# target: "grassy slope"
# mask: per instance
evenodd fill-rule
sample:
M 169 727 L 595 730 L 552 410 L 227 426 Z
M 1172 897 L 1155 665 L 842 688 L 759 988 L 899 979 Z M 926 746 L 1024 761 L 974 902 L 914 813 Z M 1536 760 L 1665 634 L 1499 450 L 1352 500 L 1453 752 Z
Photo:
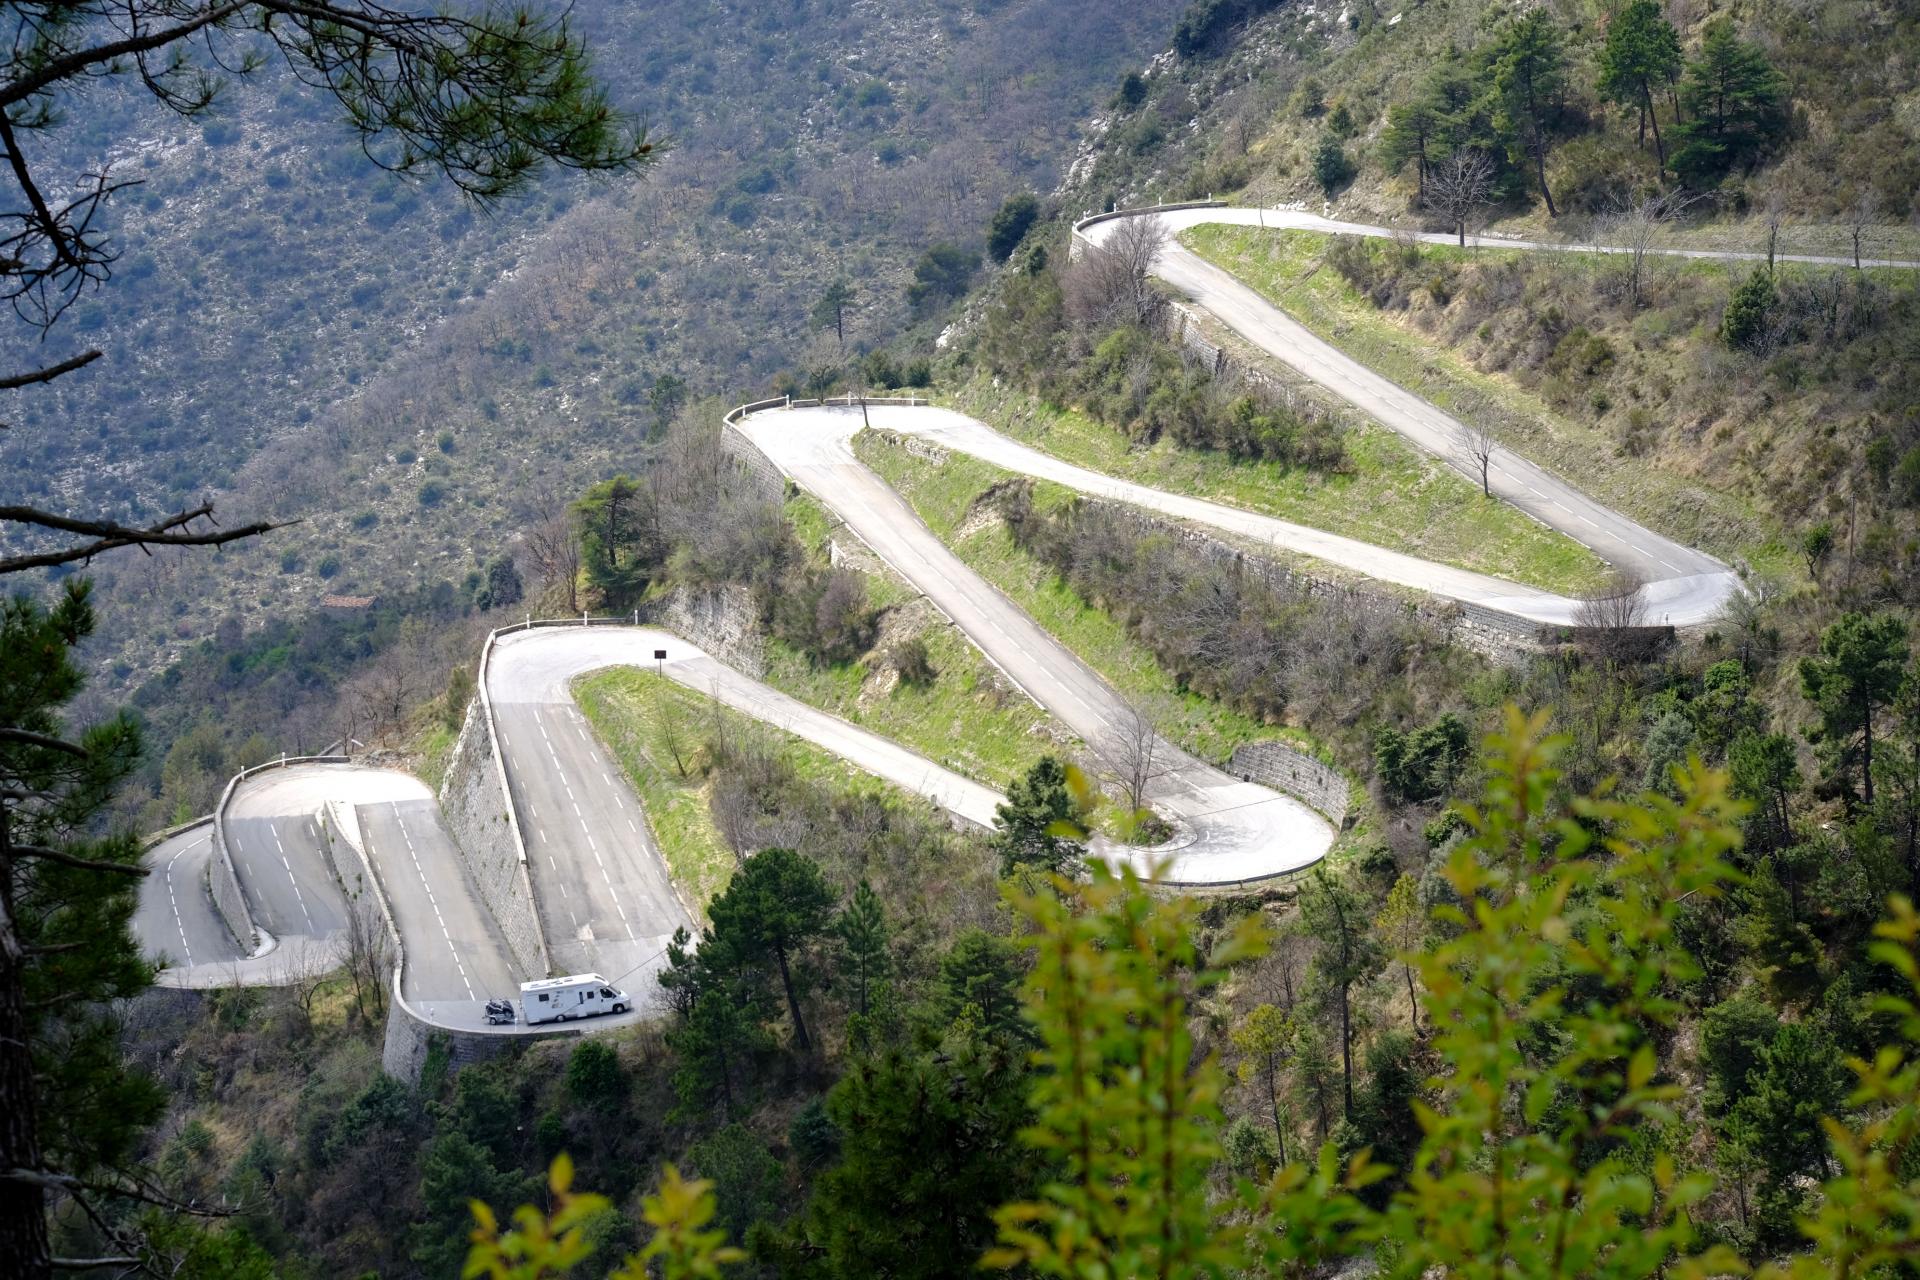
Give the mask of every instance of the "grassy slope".
M 1182 694 L 1146 648 L 1132 639 L 1118 619 L 1086 603 L 1042 563 L 1015 545 L 1003 521 L 967 521 L 974 499 L 1011 474 L 977 459 L 955 453 L 943 465 L 929 462 L 863 433 L 855 439 L 855 452 L 906 498 L 921 519 L 969 565 L 1002 591 L 1122 693 L 1149 706 L 1162 731 L 1199 757 L 1223 761 L 1240 742 L 1284 734 L 1199 695 Z M 1070 492 L 1044 482 L 1035 482 L 1035 505 L 1044 510 L 1071 500 Z
M 938 677 L 926 686 L 909 686 L 886 675 L 884 654 L 864 661 L 822 668 L 791 647 L 772 639 L 767 643 L 766 681 L 785 693 L 883 735 L 985 784 L 1002 789 L 1055 742 L 1071 742 L 1072 734 L 1005 682 L 972 644 L 930 609 L 918 606 L 926 621 L 917 626 Z M 822 558 L 832 519 L 815 501 L 803 495 L 788 501 L 787 512 L 801 541 Z M 916 594 L 889 571 L 867 574 L 869 597 L 876 606 L 906 607 Z
M 1793 555 L 1770 522 L 1739 498 L 1695 484 L 1626 454 L 1603 430 L 1573 420 L 1503 375 L 1482 373 L 1462 357 L 1375 308 L 1322 260 L 1331 238 L 1316 233 L 1263 231 L 1249 228 L 1202 227 L 1183 234 L 1182 242 L 1263 294 L 1319 336 L 1383 374 L 1451 412 L 1488 421 L 1512 447 L 1592 493 L 1598 499 L 1676 539 L 1720 555 L 1741 557 L 1770 572 L 1791 572 Z M 1423 247 L 1422 254 L 1459 254 L 1455 248 Z M 1718 270 L 1709 263 L 1693 269 Z
M 640 668 L 622 667 L 593 672 L 574 681 L 573 690 L 579 705 L 640 796 L 650 824 L 676 882 L 700 911 L 727 885 L 736 864 L 709 811 L 704 744 L 717 715 L 732 732 L 771 735 L 785 757 L 802 777 L 844 790 L 893 792 L 909 803 L 919 802 L 812 744 L 725 707 L 694 691 Z M 668 737 L 677 735 L 685 774 L 677 769 Z
M 1223 454 L 1183 448 L 1164 439 L 1145 449 L 1131 448 L 1125 437 L 1079 413 L 1013 397 L 976 382 L 963 393 L 961 407 L 1025 443 L 1081 466 L 1171 492 L 1186 494 L 1281 518 L 1413 555 L 1565 593 L 1575 593 L 1604 579 L 1606 566 L 1591 552 L 1503 503 L 1486 501 L 1469 481 L 1440 460 L 1426 456 L 1386 430 L 1368 424 L 1349 433 L 1347 443 L 1353 474 L 1323 477 L 1272 462 L 1235 462 Z

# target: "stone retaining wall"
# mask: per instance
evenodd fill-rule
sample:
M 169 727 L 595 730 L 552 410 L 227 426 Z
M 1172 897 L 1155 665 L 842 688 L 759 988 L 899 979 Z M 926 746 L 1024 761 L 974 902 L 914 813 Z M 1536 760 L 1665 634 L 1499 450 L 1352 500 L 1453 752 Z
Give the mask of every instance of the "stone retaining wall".
M 487 908 L 499 925 L 513 955 L 526 973 L 545 976 L 547 961 L 535 907 L 512 824 L 500 772 L 494 765 L 491 728 L 478 695 L 469 705 L 438 799 L 446 823 Z
M 725 422 L 721 429 L 721 448 L 751 478 L 763 498 L 774 503 L 784 503 L 786 496 L 786 482 L 784 477 L 769 459 L 730 422 Z
M 1337 828 L 1344 828 L 1349 816 L 1351 800 L 1351 783 L 1344 774 L 1301 751 L 1274 739 L 1247 743 L 1234 748 L 1227 770 L 1245 780 L 1262 784 L 1298 798 L 1323 815 Z
M 764 640 L 750 591 L 742 586 L 730 585 L 701 591 L 679 587 L 641 612 L 643 620 L 671 631 L 730 666 L 758 679 L 765 671 Z
M 391 994 L 382 1052 L 382 1067 L 386 1074 L 414 1086 L 419 1084 L 427 1061 L 436 1046 L 445 1056 L 448 1073 L 502 1056 L 522 1041 L 541 1038 L 537 1036 L 491 1034 L 459 1031 L 436 1027 L 418 1018 L 398 997 L 397 989 Z

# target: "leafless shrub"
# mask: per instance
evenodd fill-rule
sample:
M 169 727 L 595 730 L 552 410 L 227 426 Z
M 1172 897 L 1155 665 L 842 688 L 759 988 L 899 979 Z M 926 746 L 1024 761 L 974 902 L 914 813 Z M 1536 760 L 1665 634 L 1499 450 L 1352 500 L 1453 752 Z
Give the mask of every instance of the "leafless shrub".
M 1455 434 L 1454 449 L 1462 464 L 1470 468 L 1481 484 L 1484 497 L 1491 497 L 1490 480 L 1491 460 L 1499 446 L 1499 438 L 1483 420 L 1462 420 Z
M 1153 328 L 1160 318 L 1166 300 L 1152 285 L 1151 268 L 1169 239 L 1165 223 L 1158 216 L 1128 217 L 1114 222 L 1102 244 L 1087 245 L 1065 273 L 1063 284 L 1067 312 L 1079 330 L 1096 332 L 1127 324 Z
M 363 896 L 350 904 L 340 942 L 343 965 L 353 989 L 355 1007 L 365 1025 L 374 1025 L 385 1016 L 394 961 L 393 944 L 384 919 L 373 902 Z
M 547 485 L 535 496 L 530 521 L 524 533 L 524 545 L 538 583 L 541 598 L 555 592 L 562 598 L 569 614 L 579 612 L 578 589 L 581 565 L 579 545 L 569 511 L 569 503 L 556 486 Z
M 1646 280 L 1649 257 L 1665 227 L 1678 220 L 1697 197 L 1678 190 L 1649 195 L 1631 196 L 1618 202 L 1605 222 L 1605 236 L 1612 243 L 1625 249 L 1629 265 L 1629 290 L 1632 303 L 1637 307 L 1642 300 Z
M 1621 661 L 1630 658 L 1644 647 L 1644 638 L 1639 634 L 1647 625 L 1647 611 L 1643 584 L 1630 574 L 1616 573 L 1603 584 L 1584 595 L 1575 609 L 1574 621 L 1578 643 L 1593 656 L 1608 661 Z

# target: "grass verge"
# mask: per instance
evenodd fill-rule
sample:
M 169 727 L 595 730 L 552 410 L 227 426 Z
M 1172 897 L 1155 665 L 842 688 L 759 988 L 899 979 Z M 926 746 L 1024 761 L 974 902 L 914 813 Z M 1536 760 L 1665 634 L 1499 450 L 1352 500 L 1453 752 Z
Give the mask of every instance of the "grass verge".
M 1274 462 L 1236 461 L 1220 453 L 1184 448 L 1164 439 L 1140 450 L 1119 433 L 1083 415 L 975 382 L 956 397 L 956 406 L 1031 446 L 1079 466 L 1173 493 L 1188 495 L 1310 526 L 1385 548 L 1571 595 L 1603 582 L 1607 570 L 1600 558 L 1577 542 L 1542 525 L 1508 504 L 1487 500 L 1472 483 L 1441 460 L 1428 456 L 1385 429 L 1368 423 L 1346 433 L 1346 445 L 1352 465 L 1349 474 L 1322 476 Z
M 1016 545 L 1003 521 L 968 519 L 978 496 L 1013 477 L 1009 472 L 959 453 L 938 464 L 889 445 L 876 435 L 864 432 L 853 441 L 856 454 L 901 493 L 928 527 L 968 565 L 1003 592 L 1119 691 L 1149 710 L 1162 733 L 1200 758 L 1222 763 L 1237 744 L 1259 738 L 1284 737 L 1314 751 L 1319 749 L 1307 735 L 1275 729 L 1202 696 L 1181 691 L 1147 648 L 1133 639 L 1117 618 L 1087 603 L 1044 564 Z M 1038 480 L 1033 485 L 1035 508 L 1046 512 L 1073 500 L 1070 490 Z
M 1075 742 L 1072 733 L 1005 681 L 978 650 L 930 606 L 919 602 L 912 587 L 876 561 L 867 576 L 869 599 L 884 611 L 876 651 L 855 662 L 822 666 L 797 649 L 770 638 L 766 645 L 765 680 L 781 692 L 894 740 L 969 778 L 1002 790 L 1045 752 Z M 834 518 L 812 499 L 803 495 L 789 500 L 787 512 L 802 543 L 823 562 Z M 887 661 L 890 647 L 916 635 L 925 643 L 934 679 L 913 684 L 897 678 Z
M 1209 262 L 1228 271 L 1322 338 L 1377 372 L 1452 413 L 1490 426 L 1511 448 L 1576 483 L 1599 500 L 1677 540 L 1725 557 L 1739 557 L 1768 573 L 1792 573 L 1793 551 L 1770 521 L 1738 496 L 1703 487 L 1627 454 L 1608 433 L 1561 414 L 1540 397 L 1501 375 L 1482 373 L 1461 356 L 1374 307 L 1323 260 L 1333 238 L 1320 233 L 1206 225 L 1181 233 L 1180 241 Z M 1422 255 L 1492 254 L 1518 251 L 1421 246 Z M 1681 270 L 1725 270 L 1721 264 L 1683 263 Z M 1574 265 L 1590 255 L 1568 254 Z
M 718 726 L 731 735 L 758 735 L 777 744 L 780 754 L 802 779 L 845 793 L 879 793 L 905 804 L 925 803 L 804 740 L 724 706 L 673 681 L 640 668 L 619 667 L 586 674 L 573 681 L 573 695 L 603 744 L 611 751 L 641 799 L 648 821 L 676 882 L 703 918 L 708 905 L 728 884 L 736 863 L 709 810 L 709 755 L 705 744 Z

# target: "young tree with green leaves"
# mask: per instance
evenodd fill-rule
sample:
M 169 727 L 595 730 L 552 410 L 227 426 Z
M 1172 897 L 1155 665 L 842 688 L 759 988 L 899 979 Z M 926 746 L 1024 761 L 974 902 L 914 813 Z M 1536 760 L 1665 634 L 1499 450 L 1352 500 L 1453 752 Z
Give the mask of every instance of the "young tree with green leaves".
M 1231 1036 L 1234 1046 L 1243 1056 L 1241 1079 L 1245 1084 L 1256 1077 L 1265 1091 L 1280 1164 L 1287 1164 L 1287 1146 L 1280 1102 L 1285 1068 L 1293 1050 L 1296 1030 L 1292 1018 L 1272 1004 L 1261 1004 L 1250 1010 Z
M 1822 736 L 1832 749 L 1836 768 L 1844 779 L 1857 748 L 1864 800 L 1873 803 L 1873 725 L 1880 710 L 1892 703 L 1905 681 L 1909 650 L 1907 625 L 1896 615 L 1849 612 L 1822 632 L 1819 657 L 1802 657 L 1799 667 L 1803 694 L 1816 705 L 1822 715 Z
M 1318 866 L 1300 894 L 1299 903 L 1302 922 L 1317 944 L 1312 977 L 1323 1002 L 1338 1016 L 1343 1084 L 1343 1118 L 1352 1112 L 1354 1099 L 1352 988 L 1376 976 L 1385 965 L 1385 955 L 1368 928 L 1368 910 L 1360 895 L 1342 878 L 1329 874 L 1324 866 Z
M 1737 37 L 1730 21 L 1723 16 L 1707 25 L 1699 58 L 1688 64 L 1679 95 L 1685 118 L 1676 128 L 1677 147 L 1673 159 L 1674 170 L 1695 187 L 1711 187 L 1737 168 L 1748 172 L 1785 138 L 1789 125 L 1785 82 L 1758 47 Z
M 525 1203 L 512 1213 L 511 1226 L 504 1229 L 495 1213 L 483 1200 L 470 1201 L 475 1227 L 462 1275 L 470 1280 L 551 1280 L 568 1274 L 590 1257 L 594 1248 L 586 1228 L 613 1207 L 606 1197 L 572 1190 L 573 1162 L 563 1153 L 554 1159 L 548 1177 L 547 1211 Z M 606 1274 L 610 1280 L 719 1280 L 725 1266 L 745 1260 L 742 1251 L 725 1243 L 724 1234 L 708 1228 L 718 1211 L 711 1181 L 686 1181 L 672 1164 L 663 1166 L 657 1190 L 641 1199 L 641 1218 L 653 1231 L 647 1245 Z
M 1377 918 L 1376 924 L 1382 944 L 1400 963 L 1406 982 L 1411 1026 L 1417 1035 L 1420 1030 L 1419 1003 L 1414 980 L 1413 959 L 1423 949 L 1428 925 L 1427 914 L 1419 899 L 1418 879 L 1410 873 L 1402 873 L 1390 890 Z
M 1655 89 L 1670 89 L 1682 70 L 1684 61 L 1678 33 L 1665 16 L 1656 0 L 1633 0 L 1612 18 L 1599 59 L 1598 92 L 1606 99 L 1637 110 L 1639 123 L 1638 145 L 1643 146 L 1651 125 L 1659 164 L 1664 171 L 1666 155 L 1660 133 L 1655 100 Z
M 1557 217 L 1558 213 L 1547 177 L 1546 164 L 1558 126 L 1565 83 L 1565 59 L 1562 34 L 1548 9 L 1534 8 L 1509 22 L 1496 41 L 1490 63 L 1494 123 L 1505 139 L 1514 163 L 1530 163 L 1550 216 Z

